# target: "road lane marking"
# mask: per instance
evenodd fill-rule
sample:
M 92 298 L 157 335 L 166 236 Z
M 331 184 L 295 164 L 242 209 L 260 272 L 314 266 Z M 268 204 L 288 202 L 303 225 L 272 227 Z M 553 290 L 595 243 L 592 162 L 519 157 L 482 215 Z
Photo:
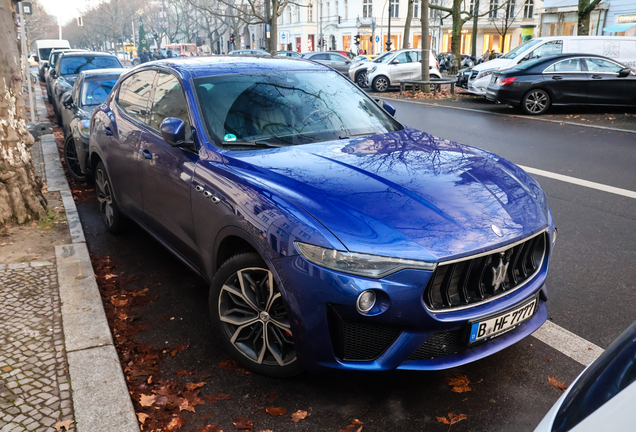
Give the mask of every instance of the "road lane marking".
M 555 324 L 550 321 L 546 321 L 539 329 L 532 334 L 532 336 L 557 350 L 581 364 L 587 366 L 602 354 L 604 350 L 596 345 Z
M 516 118 L 539 121 L 549 122 L 574 126 L 584 127 L 619 132 L 636 134 L 636 130 L 624 129 L 606 126 L 579 123 L 563 120 L 558 120 L 536 117 L 538 116 L 528 116 L 516 114 L 511 114 L 492 112 L 486 110 L 471 108 L 450 106 L 424 102 L 394 98 L 381 95 L 380 98 L 385 99 L 389 99 L 393 101 L 423 105 L 440 108 L 445 108 L 465 111 L 489 114 L 491 115 L 511 117 Z
M 554 179 L 602 191 L 636 199 L 636 192 L 629 190 L 615 187 L 585 180 L 560 174 L 555 173 L 521 165 L 517 165 L 522 169 L 531 174 Z

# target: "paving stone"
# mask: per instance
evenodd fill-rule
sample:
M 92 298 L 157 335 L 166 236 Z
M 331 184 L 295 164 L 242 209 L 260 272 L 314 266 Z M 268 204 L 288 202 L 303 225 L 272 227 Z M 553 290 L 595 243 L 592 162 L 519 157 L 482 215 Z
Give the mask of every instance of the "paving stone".
M 65 350 L 59 351 L 64 345 L 56 267 L 51 262 L 0 265 L 0 367 L 11 366 L 10 372 L 0 372 L 0 432 L 52 431 L 55 423 L 61 418 L 74 420 L 73 406 L 70 397 L 70 381 L 68 375 L 68 364 Z

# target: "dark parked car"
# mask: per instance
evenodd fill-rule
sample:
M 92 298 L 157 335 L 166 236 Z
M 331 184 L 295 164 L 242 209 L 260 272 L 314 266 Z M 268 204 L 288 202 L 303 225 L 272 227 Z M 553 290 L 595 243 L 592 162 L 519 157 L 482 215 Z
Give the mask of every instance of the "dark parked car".
M 349 76 L 349 69 L 352 62 L 346 57 L 336 52 L 310 52 L 302 55 L 303 58 L 318 62 L 325 65 L 329 66 L 346 76 Z
M 535 115 L 544 114 L 552 105 L 619 105 L 632 106 L 636 105 L 636 72 L 609 58 L 596 55 L 576 54 L 561 54 L 549 56 L 519 64 L 513 68 L 493 73 L 486 95 L 487 99 L 521 107 L 526 114 Z
M 107 97 L 120 76 L 127 69 L 98 69 L 80 72 L 72 90 L 64 94 L 59 108 L 65 140 L 64 145 L 64 155 L 68 172 L 75 180 L 84 181 L 90 173 L 88 169 L 88 145 L 90 126 L 90 117 L 94 108 L 106 101 Z
M 463 88 L 467 88 L 469 79 L 472 72 L 472 67 L 471 67 L 460 70 L 456 76 L 457 80 L 457 85 Z
M 249 49 L 244 49 L 242 50 L 237 50 L 231 51 L 227 54 L 232 55 L 245 55 L 258 56 L 262 56 L 271 57 L 271 54 L 268 52 L 263 50 Z
M 49 69 L 44 73 L 47 93 L 48 101 L 51 105 L 53 103 L 52 90 L 52 84 L 54 80 L 50 75 L 50 72 L 55 70 L 56 63 L 60 55 L 65 52 L 86 52 L 86 50 L 59 49 L 59 50 L 52 50 L 49 59 Z
M 229 354 L 255 372 L 285 377 L 303 370 L 422 370 L 445 369 L 480 359 L 508 347 L 535 331 L 547 318 L 547 290 L 545 283 L 556 230 L 543 190 L 524 170 L 494 154 L 444 140 L 405 126 L 393 118 L 390 104 L 379 104 L 349 80 L 324 65 L 299 59 L 221 56 L 144 64 L 122 75 L 108 99 L 92 112 L 89 149 L 100 212 L 109 232 L 120 232 L 125 217 L 134 220 L 210 284 L 209 304 L 212 324 Z
M 302 54 L 298 52 L 294 51 L 277 51 L 277 56 L 286 57 L 302 57 Z
M 59 58 L 55 68 L 52 73 L 51 77 L 53 80 L 51 87 L 52 88 L 53 106 L 59 126 L 62 124 L 59 108 L 62 95 L 72 89 L 80 72 L 87 70 L 102 69 L 123 68 L 122 64 L 116 56 L 110 54 L 89 52 L 74 53 L 62 53 Z

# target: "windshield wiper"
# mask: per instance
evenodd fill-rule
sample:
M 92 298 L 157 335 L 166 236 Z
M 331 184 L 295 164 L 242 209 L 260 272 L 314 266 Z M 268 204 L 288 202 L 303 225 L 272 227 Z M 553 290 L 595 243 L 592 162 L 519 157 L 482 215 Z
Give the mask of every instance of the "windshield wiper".
M 376 133 L 370 133 L 366 132 L 368 133 L 352 134 L 354 135 L 344 136 L 338 136 L 338 139 L 342 140 L 362 136 L 369 136 L 374 134 Z
M 286 144 L 276 144 L 270 143 L 263 141 L 253 140 L 255 141 L 233 141 L 223 142 L 223 146 L 250 146 L 259 147 L 276 148 L 286 146 Z

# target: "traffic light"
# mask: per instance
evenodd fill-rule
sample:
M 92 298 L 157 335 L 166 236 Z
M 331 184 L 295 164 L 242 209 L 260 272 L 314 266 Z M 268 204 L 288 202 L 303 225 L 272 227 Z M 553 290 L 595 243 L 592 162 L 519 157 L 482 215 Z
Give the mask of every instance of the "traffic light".
M 234 43 L 235 39 L 235 35 L 233 34 L 234 33 L 230 34 L 230 42 Z
M 361 40 L 361 36 L 359 34 L 355 36 L 355 44 L 358 45 L 359 45 Z

